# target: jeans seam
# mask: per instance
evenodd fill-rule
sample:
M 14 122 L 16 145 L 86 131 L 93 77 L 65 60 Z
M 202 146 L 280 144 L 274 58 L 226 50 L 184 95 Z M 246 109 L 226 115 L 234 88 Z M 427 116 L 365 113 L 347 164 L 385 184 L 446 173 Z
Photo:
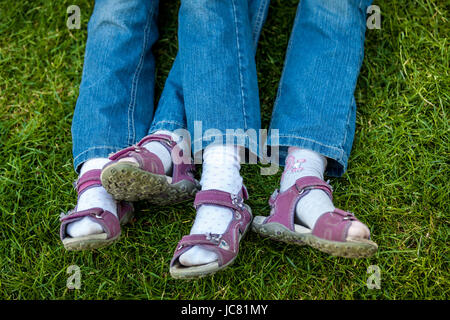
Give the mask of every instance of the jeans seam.
M 247 122 L 246 118 L 247 116 L 245 110 L 245 90 L 243 82 L 242 69 L 242 59 L 239 42 L 240 41 L 238 23 L 236 8 L 235 0 L 232 0 L 232 8 L 235 25 L 236 43 L 238 55 L 238 62 L 239 78 L 241 91 L 242 103 L 242 109 L 244 121 L 244 128 L 247 129 Z
M 131 146 L 134 142 L 136 134 L 135 129 L 134 118 L 137 92 L 137 88 L 139 80 L 140 75 L 143 67 L 145 58 L 145 54 L 148 43 L 149 26 L 151 23 L 152 16 L 154 11 L 152 6 L 152 8 L 147 15 L 147 20 L 146 24 L 144 28 L 144 34 L 142 50 L 139 59 L 138 65 L 137 65 L 132 79 L 132 83 L 130 95 L 130 102 L 128 108 L 128 119 L 127 123 L 128 127 L 128 133 L 127 144 Z
M 263 20 L 264 13 L 268 4 L 270 0 L 264 0 L 260 6 L 258 10 L 257 16 L 253 30 L 253 42 L 255 50 L 256 51 L 257 46 L 260 33 L 262 28 Z
M 90 151 L 100 149 L 104 149 L 119 150 L 123 147 L 106 146 L 97 146 L 95 147 L 91 147 L 78 154 L 73 160 L 75 163 L 78 158 L 87 153 Z
M 359 57 L 358 65 L 360 69 L 361 67 L 364 56 L 364 50 L 365 30 L 365 26 L 364 22 L 366 21 L 366 14 L 364 9 L 362 12 L 364 19 L 360 19 L 359 21 L 360 27 L 360 35 L 362 44 L 359 49 L 359 54 L 358 59 Z M 354 94 L 353 94 L 349 101 L 350 106 L 345 126 L 345 131 L 343 140 L 342 145 L 342 149 L 344 149 L 344 147 L 347 141 L 348 135 L 349 130 L 350 132 L 349 126 L 350 122 L 350 118 L 352 111 L 352 102 L 354 98 Z M 362 7 L 362 4 L 363 0 L 361 0 L 360 3 L 358 10 Z M 356 101 L 355 99 L 355 114 L 356 112 Z M 355 82 L 355 86 L 356 88 L 356 84 Z
M 273 114 L 275 114 L 278 107 L 284 80 L 286 67 L 291 53 L 292 44 L 294 40 L 293 39 L 293 34 L 296 27 L 300 19 L 296 16 L 299 16 L 302 8 L 303 0 L 299 2 L 297 10 L 296 15 L 294 19 L 294 23 L 291 32 L 290 37 L 286 51 L 285 62 L 283 68 L 282 74 L 280 80 L 274 107 L 272 113 L 272 120 L 274 119 Z

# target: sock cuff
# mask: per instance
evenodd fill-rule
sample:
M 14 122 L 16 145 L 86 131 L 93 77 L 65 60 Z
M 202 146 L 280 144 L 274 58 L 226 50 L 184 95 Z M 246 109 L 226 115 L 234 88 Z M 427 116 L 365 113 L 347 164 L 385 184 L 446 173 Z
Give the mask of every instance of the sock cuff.
M 303 149 L 296 147 L 289 147 L 288 150 L 288 156 L 291 155 L 295 158 L 306 158 L 310 159 L 314 161 L 319 161 L 322 165 L 324 169 L 324 171 L 327 165 L 327 161 L 326 157 L 321 154 L 311 150 L 307 149 Z
M 81 167 L 79 177 L 80 177 L 85 173 L 91 170 L 102 169 L 104 165 L 108 163 L 110 160 L 107 158 L 92 158 L 83 163 L 83 164 Z

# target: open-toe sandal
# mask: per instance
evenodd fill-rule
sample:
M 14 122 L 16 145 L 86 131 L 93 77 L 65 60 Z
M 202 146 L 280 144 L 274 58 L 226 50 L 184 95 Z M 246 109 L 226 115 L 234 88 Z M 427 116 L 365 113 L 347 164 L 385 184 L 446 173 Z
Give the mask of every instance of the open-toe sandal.
M 133 201 L 146 200 L 153 204 L 164 205 L 181 202 L 192 199 L 200 188 L 200 185 L 194 177 L 195 167 L 190 156 L 188 157 L 183 157 L 183 150 L 176 150 L 180 159 L 173 161 L 172 176 L 165 175 L 164 167 L 160 159 L 153 153 L 144 148 L 143 145 L 152 141 L 158 141 L 169 151 L 173 160 L 174 153 L 171 153 L 177 144 L 170 136 L 161 134 L 154 134 L 145 137 L 137 144 L 121 150 L 109 157 L 111 161 L 104 166 L 101 175 L 101 180 L 104 187 L 115 199 L 120 200 Z M 129 157 L 134 158 L 137 162 L 127 161 L 118 161 Z
M 226 230 L 223 234 L 195 234 L 184 236 L 177 246 L 170 264 L 170 273 L 174 278 L 181 279 L 191 279 L 211 275 L 227 267 L 234 262 L 238 254 L 240 240 L 245 235 L 251 224 L 252 216 L 250 207 L 243 202 L 249 197 L 244 186 L 241 192 L 236 195 L 217 190 L 210 190 L 200 191 L 196 194 L 194 206 L 197 210 L 202 204 L 219 206 L 230 208 L 233 212 L 233 217 Z M 179 261 L 179 257 L 194 246 L 198 246 L 204 249 L 212 251 L 217 254 L 218 260 L 207 264 L 196 266 L 183 266 Z
M 325 213 L 318 218 L 312 230 L 304 225 L 296 224 L 295 215 L 297 203 L 303 197 L 312 189 L 319 189 L 325 191 L 332 200 L 332 187 L 324 181 L 316 177 L 310 176 L 299 178 L 294 185 L 287 190 L 281 193 L 277 189 L 272 195 L 269 201 L 271 208 L 271 213 L 269 217 L 261 216 L 257 216 L 253 219 L 252 226 L 252 230 L 261 235 L 269 238 L 287 243 L 299 245 L 309 245 L 319 250 L 335 256 L 339 256 L 349 258 L 359 258 L 372 256 L 377 250 L 377 244 L 369 239 L 359 238 L 347 239 L 348 231 L 353 221 L 359 221 L 353 213 L 344 211 L 336 208 L 334 211 Z
M 119 239 L 121 232 L 121 226 L 131 221 L 134 210 L 132 204 L 124 201 L 117 201 L 117 211 L 118 217 L 108 211 L 98 207 L 92 208 L 86 210 L 78 211 L 76 207 L 67 213 L 61 213 L 60 237 L 64 246 L 68 250 L 86 250 L 100 248 L 111 244 Z M 66 231 L 68 225 L 86 217 L 98 223 L 102 226 L 104 232 L 80 237 L 70 237 Z M 87 172 L 76 182 L 75 186 L 78 193 L 78 199 L 83 192 L 92 187 L 96 187 L 101 186 L 100 176 L 101 170 L 92 170 Z

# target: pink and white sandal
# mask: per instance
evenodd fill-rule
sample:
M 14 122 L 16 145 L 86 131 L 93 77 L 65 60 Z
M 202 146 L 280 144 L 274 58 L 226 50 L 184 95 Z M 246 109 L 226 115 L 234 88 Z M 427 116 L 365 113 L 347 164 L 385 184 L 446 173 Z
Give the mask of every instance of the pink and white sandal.
M 369 239 L 347 239 L 348 229 L 353 221 L 359 221 L 352 212 L 347 212 L 337 208 L 333 211 L 324 213 L 316 222 L 312 230 L 304 225 L 295 224 L 295 212 L 298 201 L 312 189 L 320 189 L 326 192 L 332 200 L 332 187 L 324 181 L 316 177 L 309 176 L 298 179 L 294 185 L 280 194 L 277 189 L 272 195 L 269 201 L 272 210 L 270 216 L 256 216 L 253 221 L 252 226 L 252 230 L 261 235 L 269 238 L 287 243 L 299 245 L 309 245 L 319 250 L 335 256 L 350 258 L 368 257 L 373 255 L 377 250 L 377 244 Z
M 131 203 L 120 201 L 117 205 L 118 218 L 112 213 L 101 208 L 92 208 L 81 211 L 77 211 L 77 207 L 67 213 L 61 213 L 60 237 L 66 250 L 84 250 L 100 248 L 111 244 L 119 239 L 121 232 L 121 226 L 131 221 L 134 209 Z M 67 235 L 66 229 L 69 224 L 84 218 L 86 217 L 100 224 L 103 228 L 104 232 L 102 233 L 73 238 Z M 100 176 L 101 170 L 92 170 L 87 172 L 77 181 L 75 186 L 78 193 L 78 199 L 83 192 L 92 187 L 96 187 L 101 186 Z
M 170 136 L 161 134 L 153 134 L 143 138 L 137 145 L 131 146 L 117 152 L 108 158 L 112 161 L 107 163 L 102 170 L 101 176 L 101 180 L 104 187 L 115 199 L 119 200 L 134 201 L 145 200 L 158 205 L 167 205 L 185 201 L 194 198 L 196 192 L 200 189 L 200 185 L 194 177 L 195 168 L 191 158 L 189 163 L 173 161 L 172 176 L 166 176 L 162 162 L 157 156 L 142 146 L 148 142 L 155 141 L 160 142 L 172 155 L 172 151 L 177 144 Z M 118 160 L 129 157 L 134 158 L 137 162 L 122 161 Z M 179 156 L 183 157 L 182 150 L 179 150 Z
M 218 190 L 207 190 L 198 192 L 195 199 L 194 206 L 197 210 L 203 204 L 220 206 L 230 208 L 233 212 L 233 217 L 226 230 L 223 234 L 199 234 L 187 235 L 183 237 L 177 246 L 170 264 L 170 273 L 174 278 L 181 279 L 189 279 L 198 278 L 213 274 L 227 267 L 235 261 L 239 251 L 239 242 L 246 233 L 250 226 L 252 219 L 252 215 L 250 207 L 243 202 L 249 197 L 244 186 L 240 193 L 236 195 Z M 212 251 L 216 253 L 218 257 L 217 261 L 204 265 L 187 267 L 180 264 L 179 257 L 193 246 L 199 246 L 204 249 Z

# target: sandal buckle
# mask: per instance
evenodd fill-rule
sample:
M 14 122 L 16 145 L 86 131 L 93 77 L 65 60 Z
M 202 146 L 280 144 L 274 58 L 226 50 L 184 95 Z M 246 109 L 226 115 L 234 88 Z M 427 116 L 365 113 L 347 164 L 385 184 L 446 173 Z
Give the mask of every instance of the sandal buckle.
M 235 194 L 231 194 L 232 204 L 236 205 L 236 206 L 242 210 L 244 207 L 243 200 L 244 199 Z
M 94 213 L 94 217 L 98 219 L 104 219 L 101 215 L 95 214 Z
M 206 234 L 206 240 L 208 240 L 214 243 L 214 244 L 218 244 L 219 243 L 221 239 L 221 235 L 217 234 L 213 234 L 209 232 L 207 233 Z

